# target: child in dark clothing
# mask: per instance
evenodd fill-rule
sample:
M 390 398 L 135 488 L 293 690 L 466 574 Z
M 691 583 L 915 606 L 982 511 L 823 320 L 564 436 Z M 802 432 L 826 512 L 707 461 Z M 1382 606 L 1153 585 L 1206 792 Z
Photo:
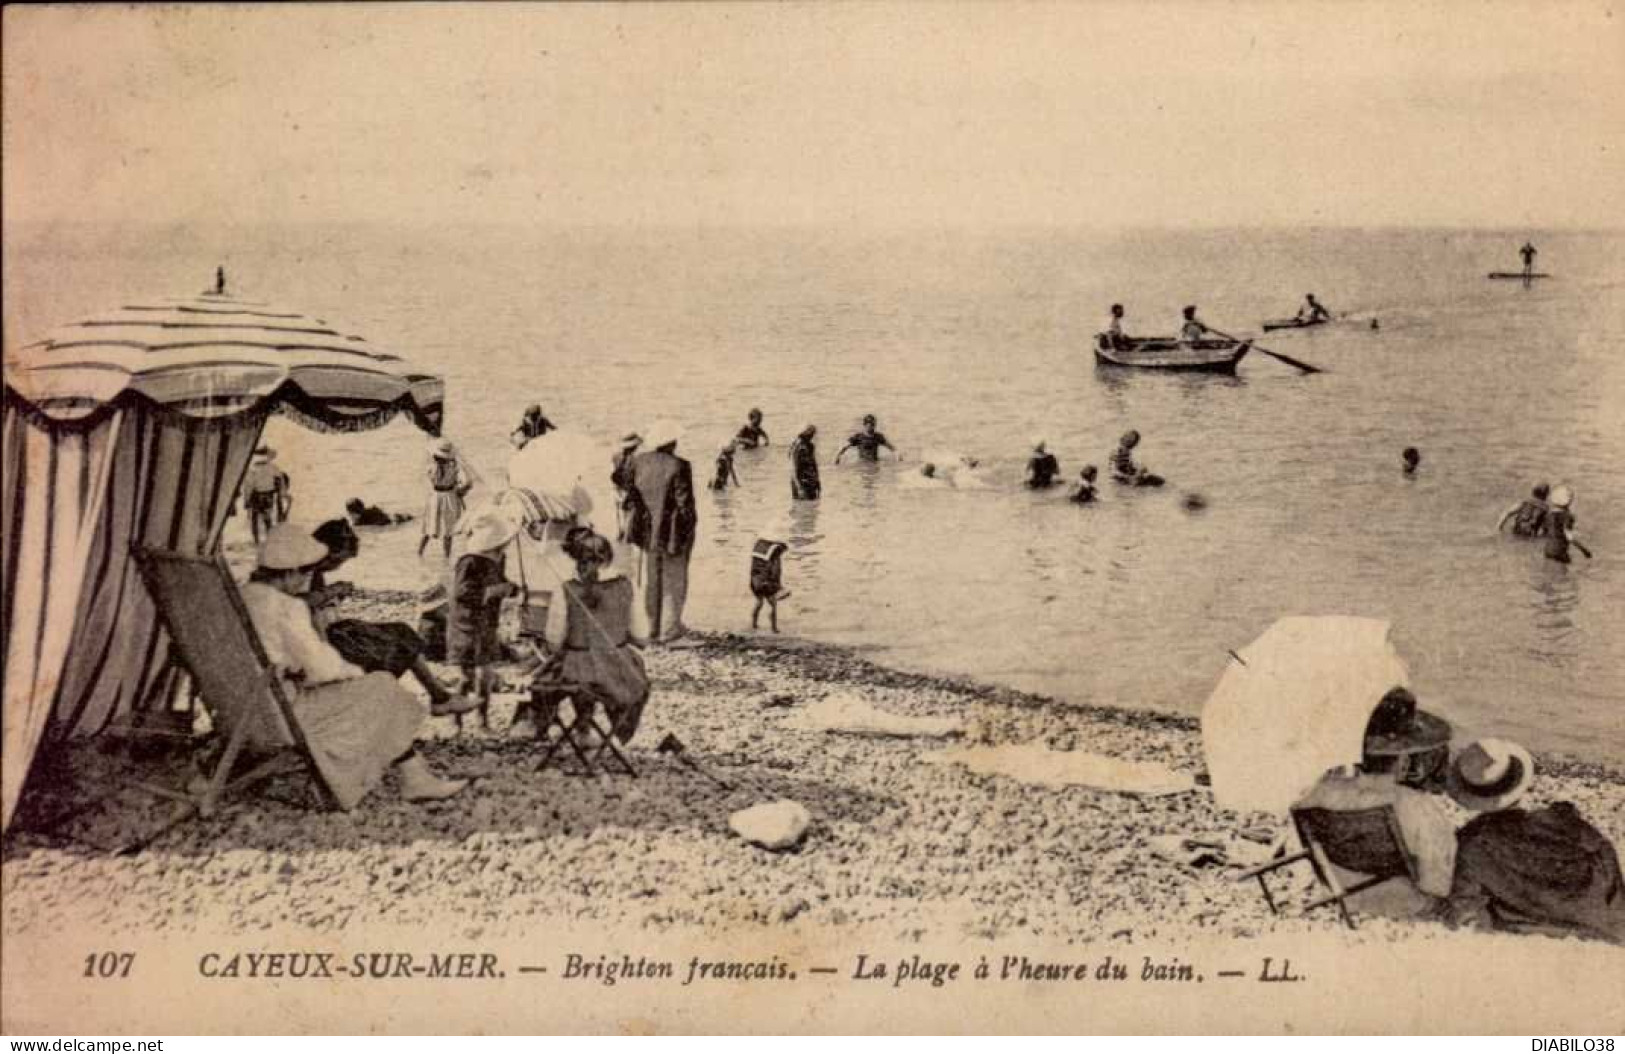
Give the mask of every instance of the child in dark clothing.
M 1095 502 L 1097 495 L 1095 481 L 1097 477 L 1097 468 L 1093 465 L 1087 465 L 1081 472 L 1078 484 L 1071 496 L 1071 502 L 1082 504 Z
M 769 606 L 770 626 L 773 633 L 779 633 L 777 621 L 777 605 L 779 600 L 787 598 L 790 594 L 782 591 L 782 557 L 788 546 L 784 542 L 760 537 L 755 543 L 753 549 L 750 576 L 750 586 L 756 601 L 752 617 L 752 629 L 758 628 L 760 613 L 765 602 Z
M 393 514 L 387 513 L 377 506 L 366 505 L 359 497 L 346 500 L 345 507 L 349 522 L 352 526 L 371 527 L 391 526 L 410 521 L 413 517 L 409 514 L 397 513 Z

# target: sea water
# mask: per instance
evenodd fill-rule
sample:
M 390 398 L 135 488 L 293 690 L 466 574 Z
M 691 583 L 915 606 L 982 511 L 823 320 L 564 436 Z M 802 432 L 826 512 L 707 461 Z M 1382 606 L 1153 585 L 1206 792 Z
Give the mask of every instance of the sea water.
M 1625 234 L 1450 230 L 924 231 L 297 226 L 277 229 L 61 228 L 8 231 L 6 245 L 7 346 L 135 297 L 198 293 L 223 263 L 235 292 L 322 317 L 447 377 L 446 428 L 488 479 L 500 480 L 519 412 L 538 401 L 557 423 L 612 440 L 661 416 L 676 419 L 702 489 L 719 445 L 759 406 L 774 445 L 738 456 L 741 488 L 702 494 L 688 622 L 710 631 L 748 628 L 750 543 L 775 520 L 787 522 L 785 632 L 865 648 L 888 665 L 966 675 L 1086 703 L 1197 713 L 1235 650 L 1286 614 L 1343 613 L 1388 618 L 1422 700 L 1470 728 L 1601 761 L 1625 754 Z M 346 496 L 413 513 L 422 507 L 425 439 L 403 421 L 364 435 L 318 435 L 276 418 L 265 434 L 293 479 L 297 519 L 336 516 Z M 1313 377 L 1253 354 L 1234 378 L 1097 369 L 1089 348 L 1112 302 L 1124 303 L 1131 334 L 1172 333 L 1185 303 L 1220 330 L 1254 334 L 1261 319 L 1292 313 L 1310 291 L 1346 320 L 1316 330 L 1271 334 L 1263 345 L 1326 368 Z M 1127 428 L 1141 432 L 1140 461 L 1169 480 L 1162 490 L 1127 490 L 1106 481 L 1091 507 L 1020 486 L 1031 440 L 1045 438 L 1071 482 L 1086 462 L 1101 467 Z M 1580 533 L 1597 558 L 1555 565 L 1532 543 L 1495 534 L 1496 517 L 1541 481 L 1573 485 Z M 350 577 L 383 588 L 415 587 L 435 575 L 411 527 L 370 535 Z M 941 447 L 981 458 L 985 490 L 900 486 L 923 452 Z M 825 490 L 819 503 L 792 503 L 786 449 L 805 424 L 817 424 Z M 864 413 L 875 413 L 905 462 L 829 464 Z M 1487 271 L 1513 269 L 1524 238 L 1534 238 L 1551 281 L 1488 282 Z M 1414 444 L 1424 459 L 1414 479 L 1400 474 L 1400 451 Z

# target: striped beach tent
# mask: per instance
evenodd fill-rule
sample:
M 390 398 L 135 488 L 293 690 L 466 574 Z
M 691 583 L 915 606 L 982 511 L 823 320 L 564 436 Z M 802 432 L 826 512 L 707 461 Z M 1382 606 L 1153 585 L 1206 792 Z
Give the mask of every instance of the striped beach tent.
M 269 414 L 282 413 L 319 432 L 374 429 L 403 414 L 429 434 L 439 434 L 444 394 L 442 380 L 317 319 L 231 296 L 206 294 L 191 298 L 132 301 L 113 311 L 66 326 L 37 342 L 5 350 L 0 529 L 3 533 L 4 637 L 3 823 L 9 826 L 32 761 L 42 744 L 97 733 L 169 687 L 168 645 L 130 554 L 144 544 L 205 556 L 217 553 L 226 518 Z

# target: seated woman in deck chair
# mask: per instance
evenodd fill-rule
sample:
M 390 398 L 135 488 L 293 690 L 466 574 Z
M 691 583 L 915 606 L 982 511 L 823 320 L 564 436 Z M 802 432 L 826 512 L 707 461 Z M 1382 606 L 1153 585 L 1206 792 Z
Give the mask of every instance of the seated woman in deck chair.
M 259 552 L 259 574 L 242 589 L 243 601 L 272 666 L 282 676 L 316 762 L 342 809 L 352 810 L 393 764 L 397 768 L 402 796 L 411 802 L 446 799 L 462 791 L 468 781 L 442 779 L 434 774 L 414 746 L 424 715 L 423 705 L 387 672 L 368 673 L 348 662 L 319 634 L 303 598 L 315 568 L 327 558 L 327 549 L 302 528 L 282 523 L 269 532 Z M 279 748 L 291 741 L 287 729 L 280 728 L 256 745 Z
M 338 582 L 329 588 L 326 577 L 359 554 L 359 538 L 346 520 L 334 519 L 319 525 L 311 536 L 325 547 L 328 555 L 313 571 L 307 599 L 319 630 L 344 659 L 368 672 L 384 671 L 398 678 L 410 672 L 430 697 L 430 713 L 437 717 L 469 712 L 479 706 L 478 698 L 453 694 L 429 668 L 424 658 L 425 644 L 415 628 L 401 622 L 371 622 L 354 619 L 334 619 L 328 612 L 341 593 Z M 257 570 L 251 580 L 259 580 L 265 573 Z
M 564 552 L 576 562 L 576 577 L 564 583 L 563 594 L 567 603 L 565 632 L 561 647 L 538 675 L 538 681 L 568 684 L 580 693 L 581 698 L 603 705 L 613 735 L 625 744 L 635 734 L 651 690 L 642 657 L 630 632 L 635 588 L 623 575 L 601 578 L 599 574 L 613 562 L 615 552 L 609 540 L 587 528 L 575 528 L 565 537 Z M 560 691 L 551 699 L 545 691 L 536 698 L 540 707 L 557 706 L 565 693 Z M 527 715 L 545 730 L 547 713 Z
M 1367 723 L 1361 761 L 1352 774 L 1337 770 L 1327 773 L 1295 807 L 1345 811 L 1392 805 L 1407 851 L 1416 863 L 1417 883 L 1397 879 L 1355 894 L 1348 903 L 1359 912 L 1411 919 L 1436 913 L 1449 893 L 1455 867 L 1457 825 L 1444 808 L 1440 797 L 1422 788 L 1437 783 L 1449 753 L 1450 723 L 1419 708 L 1414 694 L 1398 686 L 1384 695 Z

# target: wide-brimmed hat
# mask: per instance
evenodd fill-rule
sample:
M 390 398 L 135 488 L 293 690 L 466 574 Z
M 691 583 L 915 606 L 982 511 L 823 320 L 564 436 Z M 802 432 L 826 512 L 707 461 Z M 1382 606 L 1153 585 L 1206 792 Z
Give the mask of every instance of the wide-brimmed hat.
M 1395 687 L 1385 694 L 1372 713 L 1365 730 L 1363 752 L 1366 757 L 1401 757 L 1446 747 L 1450 739 L 1451 725 L 1444 719 L 1419 708 L 1416 698 L 1407 688 Z
M 522 526 L 517 517 L 498 507 L 488 506 L 469 515 L 458 525 L 458 534 L 462 536 L 463 548 L 466 553 L 484 552 L 504 547 L 517 536 Z
M 676 422 L 669 420 L 662 420 L 654 423 L 647 428 L 644 433 L 644 445 L 653 450 L 657 450 L 663 447 L 679 443 L 683 437 L 682 430 Z
M 1521 799 L 1529 789 L 1534 773 L 1533 758 L 1525 748 L 1508 740 L 1486 738 L 1474 742 L 1460 752 L 1452 762 L 1446 778 L 1447 791 L 1453 800 L 1470 811 L 1491 811 L 1508 808 Z
M 454 457 L 456 453 L 455 446 L 450 439 L 438 438 L 430 441 L 429 450 L 431 456 L 442 458 L 449 458 Z
M 258 567 L 273 571 L 295 571 L 310 568 L 328 558 L 329 549 L 314 538 L 308 526 L 298 526 L 285 522 L 274 527 L 268 532 L 258 551 Z
M 1574 496 L 1572 489 L 1566 485 L 1559 485 L 1552 488 L 1549 494 L 1548 503 L 1555 508 L 1568 508 L 1572 503 Z
M 638 445 L 642 443 L 643 439 L 641 435 L 634 431 L 626 434 L 622 436 L 620 442 L 623 447 L 629 447 Z

